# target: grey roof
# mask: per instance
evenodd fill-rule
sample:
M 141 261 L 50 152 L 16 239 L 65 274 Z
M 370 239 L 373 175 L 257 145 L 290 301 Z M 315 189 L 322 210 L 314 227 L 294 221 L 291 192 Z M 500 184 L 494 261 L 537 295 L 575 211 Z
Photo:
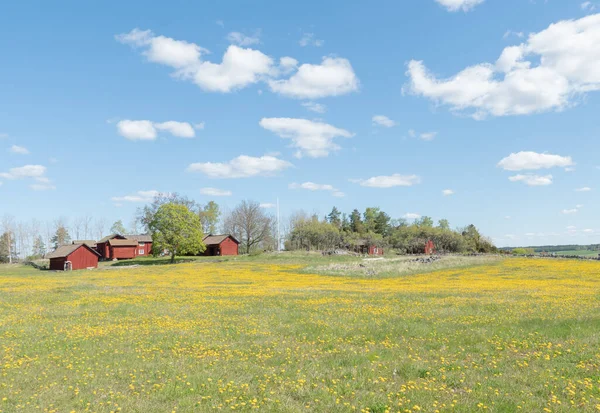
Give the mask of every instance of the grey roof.
M 130 239 L 112 239 L 108 241 L 109 245 L 114 246 L 136 246 L 138 245 L 138 241 Z
M 229 238 L 233 239 L 238 245 L 240 243 L 236 238 L 229 234 L 215 235 L 210 234 L 206 236 L 203 240 L 204 244 L 207 245 L 218 245 L 222 243 L 225 239 Z
M 142 242 L 152 242 L 152 236 L 148 234 L 132 234 L 130 235 L 124 235 L 126 239 L 137 240 L 135 241 Z
M 112 234 L 105 237 L 98 241 L 98 243 L 104 243 L 112 239 L 117 238 L 124 239 L 125 237 L 121 235 L 117 234 Z
M 81 247 L 83 247 L 87 249 L 95 254 L 99 256 L 98 252 L 91 248 L 85 244 L 71 244 L 69 245 L 63 245 L 59 246 L 56 250 L 46 255 L 46 258 L 50 259 L 55 258 L 65 258 Z
M 71 243 L 73 244 L 85 244 L 91 247 L 95 247 L 97 245 L 96 241 L 92 240 L 76 240 Z

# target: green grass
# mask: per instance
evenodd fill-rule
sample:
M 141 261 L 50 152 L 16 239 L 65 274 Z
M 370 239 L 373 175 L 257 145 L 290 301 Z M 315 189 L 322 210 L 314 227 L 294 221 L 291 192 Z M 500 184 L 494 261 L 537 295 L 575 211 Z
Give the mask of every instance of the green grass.
M 160 259 L 148 258 L 123 263 L 104 263 L 100 270 L 67 272 L 36 271 L 30 267 L 0 265 L 0 412 L 188 412 L 192 411 L 339 412 L 438 412 L 538 412 L 597 411 L 600 399 L 600 262 L 479 257 L 454 257 L 416 268 L 403 257 L 379 261 L 366 261 L 358 257 L 298 253 L 226 258 L 201 257 L 175 265 L 164 265 Z M 362 272 L 365 263 L 374 273 L 370 278 Z
M 580 250 L 570 250 L 566 251 L 559 251 L 554 253 L 557 255 L 574 256 L 593 257 L 597 257 L 600 253 L 600 251 Z

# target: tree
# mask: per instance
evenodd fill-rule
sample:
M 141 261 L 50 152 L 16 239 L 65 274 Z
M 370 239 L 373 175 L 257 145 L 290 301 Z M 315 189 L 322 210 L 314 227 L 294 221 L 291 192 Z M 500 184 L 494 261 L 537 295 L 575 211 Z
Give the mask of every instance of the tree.
M 219 222 L 221 214 L 220 209 L 217 203 L 213 201 L 211 201 L 199 211 L 199 216 L 202 223 L 202 226 L 205 234 L 215 234 L 217 231 L 217 226 Z
M 434 223 L 433 219 L 432 218 L 427 216 L 423 216 L 423 217 L 416 221 L 415 223 L 418 227 L 431 228 L 433 227 Z
M 375 218 L 375 225 L 374 232 L 383 236 L 388 236 L 391 229 L 390 223 L 391 218 L 388 214 L 383 211 L 379 211 Z
M 197 214 L 191 211 L 185 205 L 168 203 L 159 207 L 153 215 L 152 221 L 148 224 L 153 240 L 153 250 L 157 252 L 167 250 L 171 258 L 171 263 L 174 263 L 176 255 L 184 255 L 189 254 L 196 255 L 202 253 L 206 248 L 203 242 L 204 235 L 201 228 L 201 223 Z
M 41 258 L 42 256 L 43 258 L 46 253 L 46 248 L 42 237 L 40 234 L 35 240 L 33 246 L 32 256 L 36 258 Z
M 448 220 L 446 219 L 440 219 L 438 222 L 438 228 L 439 228 L 443 230 L 450 230 L 450 225 Z
M 242 201 L 225 219 L 224 224 L 226 231 L 235 236 L 241 243 L 243 248 L 248 253 L 265 241 L 270 238 L 271 224 L 272 218 L 265 213 L 258 203 L 251 201 Z
M 16 249 L 15 242 L 15 238 L 10 231 L 5 231 L 0 237 L 0 263 L 12 263 L 16 258 L 15 253 Z
M 341 212 L 334 206 L 332 210 L 327 217 L 327 221 L 334 226 L 339 229 L 343 226 L 342 225 Z
M 117 234 L 122 235 L 127 233 L 127 231 L 122 221 L 123 220 L 119 220 L 115 222 L 114 222 L 109 231 L 113 234 Z
M 351 231 L 356 233 L 360 233 L 364 232 L 364 226 L 362 221 L 360 211 L 359 213 L 358 209 L 354 209 L 351 214 L 350 217 L 350 227 Z
M 154 198 L 151 204 L 147 205 L 142 208 L 138 208 L 136 215 L 138 222 L 142 225 L 145 230 L 149 232 L 149 224 L 153 221 L 154 215 L 162 205 L 169 204 L 185 205 L 191 212 L 198 212 L 200 209 L 199 205 L 193 200 L 175 193 L 159 193 Z
M 67 244 L 72 240 L 67 229 L 62 223 L 58 223 L 55 233 L 51 239 L 54 249 L 57 249 L 59 246 Z

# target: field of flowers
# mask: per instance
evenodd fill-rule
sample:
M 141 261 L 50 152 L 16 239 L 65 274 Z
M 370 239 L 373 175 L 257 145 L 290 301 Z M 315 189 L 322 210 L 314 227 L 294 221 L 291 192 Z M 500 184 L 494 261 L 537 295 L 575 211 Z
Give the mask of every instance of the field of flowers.
M 178 412 L 228 410 L 279 412 L 315 411 L 320 412 L 515 412 L 600 411 L 600 263 L 536 259 L 508 259 L 484 265 L 381 279 L 308 274 L 298 265 L 256 261 L 198 262 L 174 265 L 57 273 L 0 268 L 0 412 Z

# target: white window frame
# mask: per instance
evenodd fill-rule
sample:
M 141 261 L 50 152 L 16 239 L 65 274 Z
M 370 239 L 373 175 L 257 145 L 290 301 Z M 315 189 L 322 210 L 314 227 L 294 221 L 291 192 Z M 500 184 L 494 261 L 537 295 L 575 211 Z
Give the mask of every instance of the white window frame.
M 145 251 L 142 247 L 142 249 L 139 249 L 138 254 L 139 255 L 145 255 Z

